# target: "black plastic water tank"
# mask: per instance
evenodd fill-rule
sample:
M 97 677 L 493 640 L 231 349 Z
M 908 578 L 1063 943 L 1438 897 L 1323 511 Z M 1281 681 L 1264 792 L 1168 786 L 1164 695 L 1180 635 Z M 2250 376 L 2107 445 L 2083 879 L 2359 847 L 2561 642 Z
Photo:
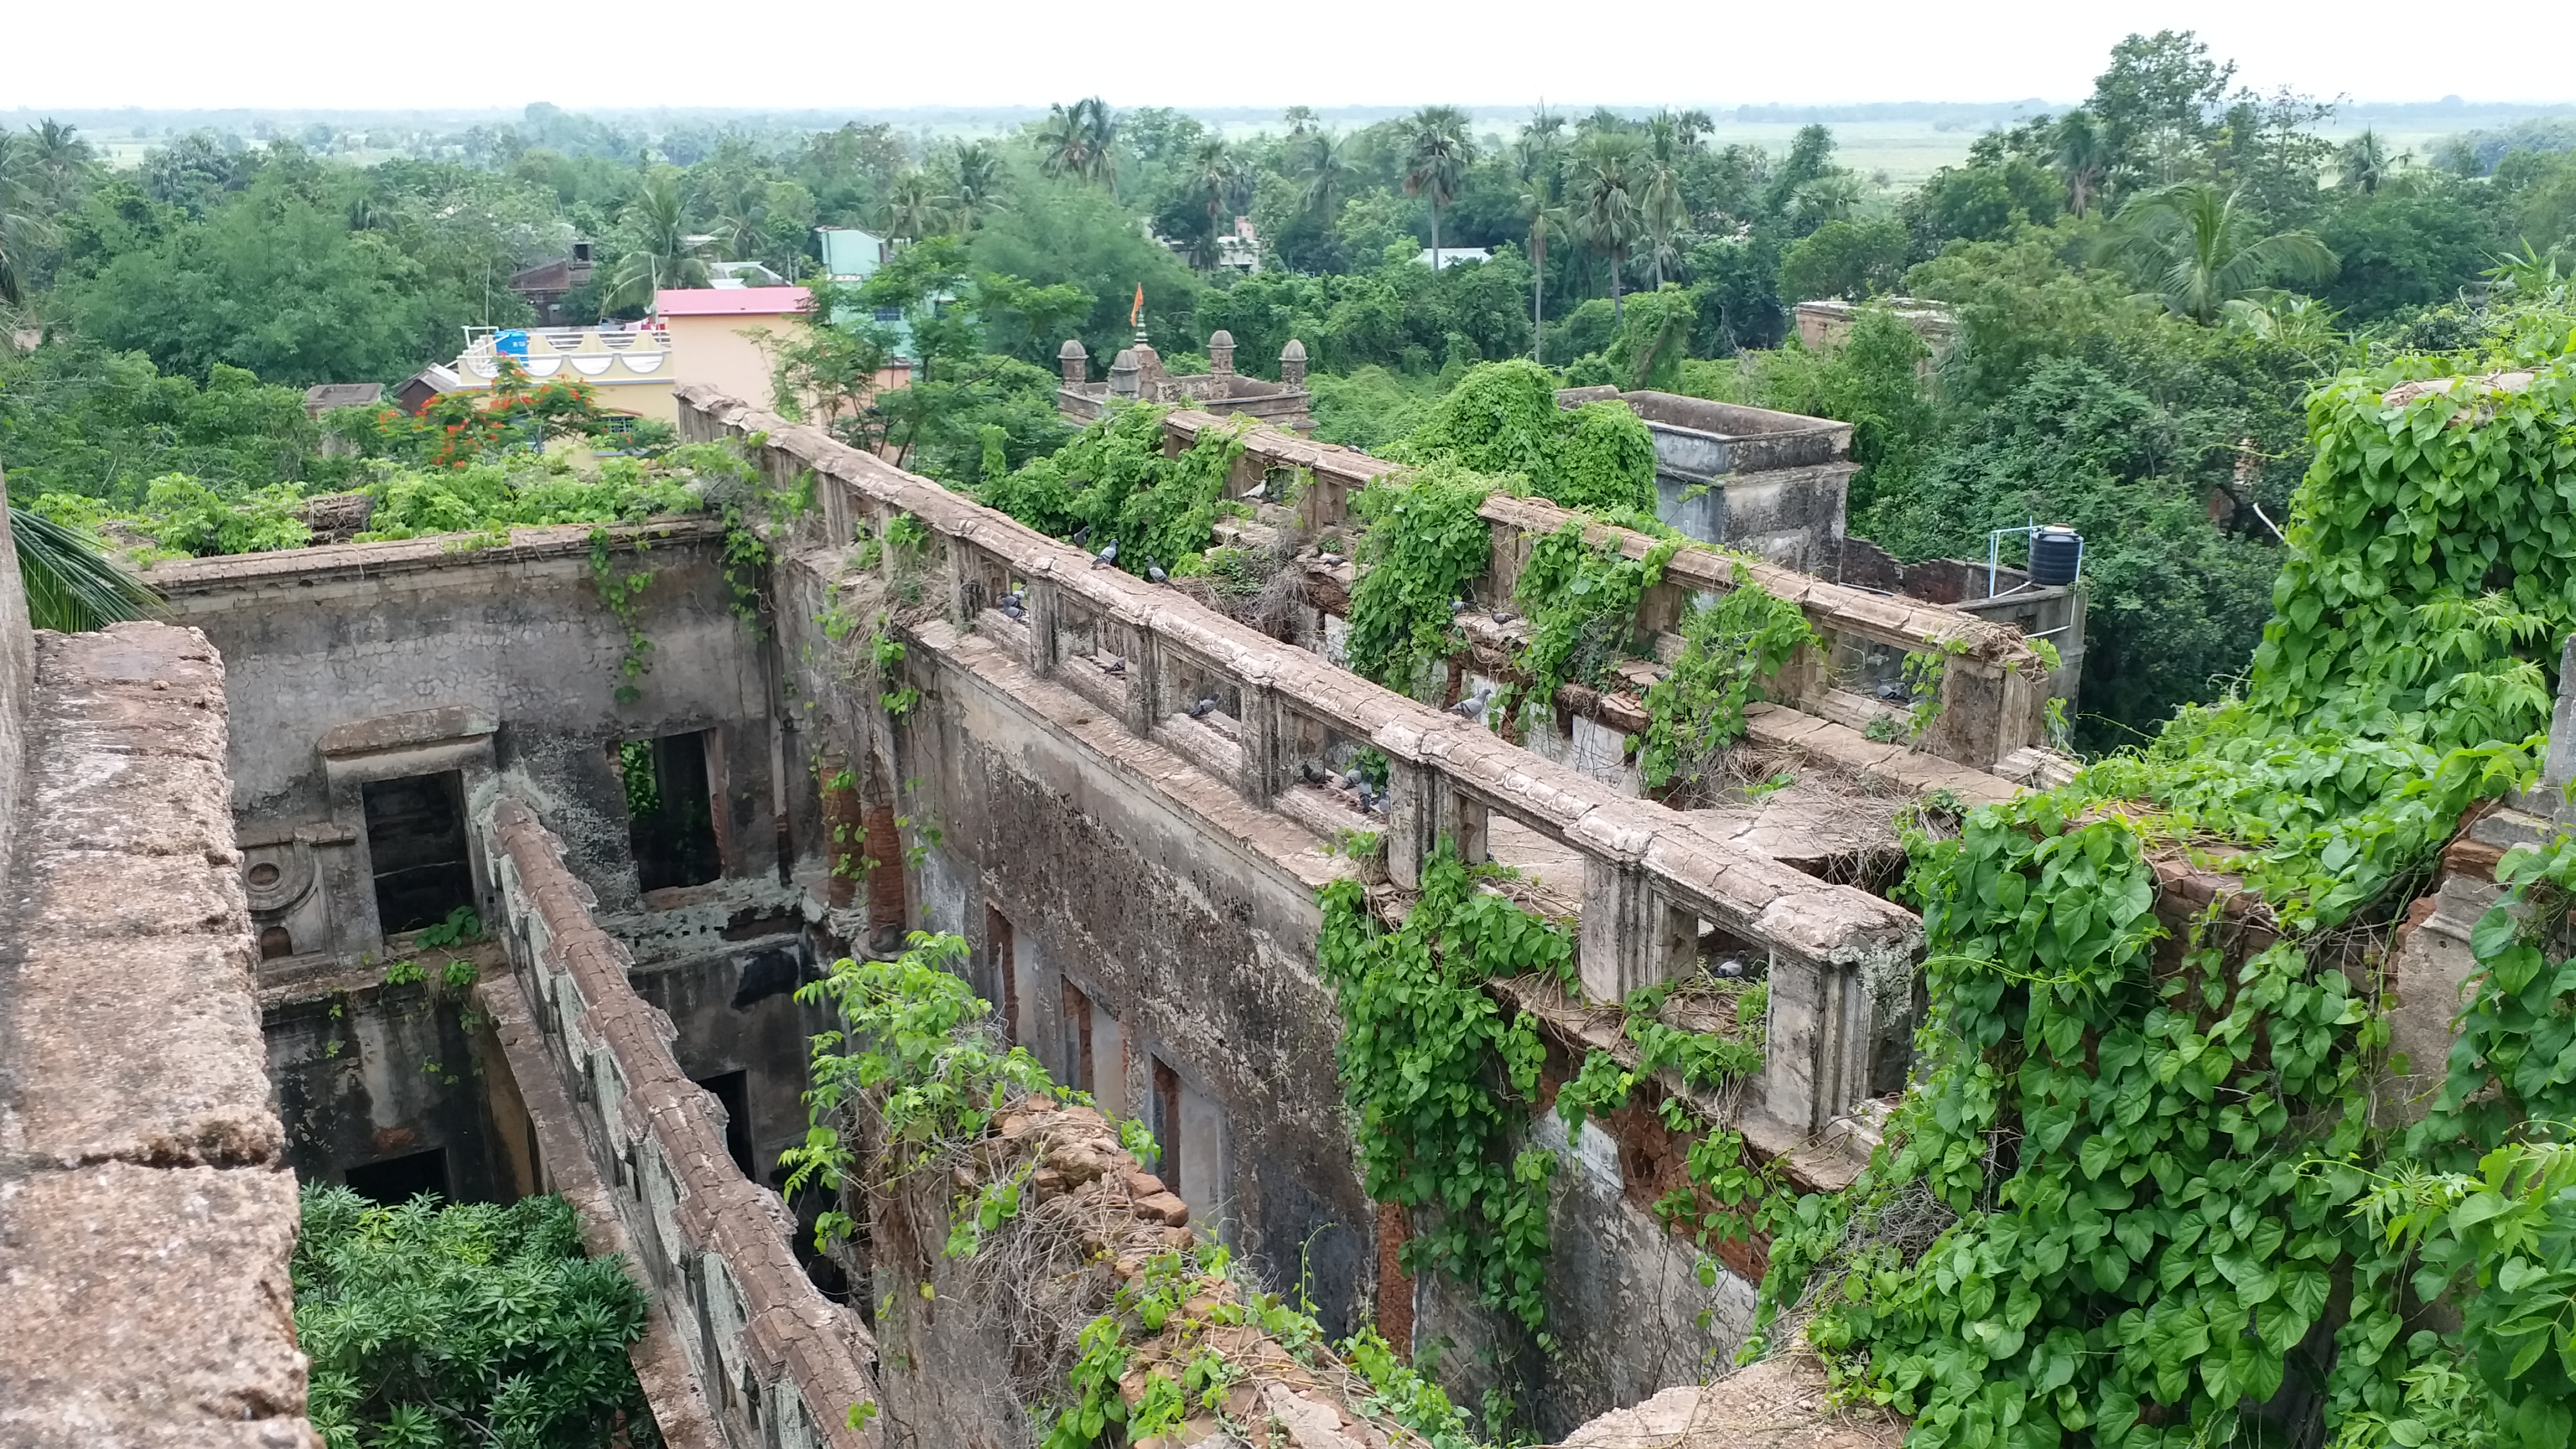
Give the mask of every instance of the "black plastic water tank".
M 2029 552 L 2029 575 L 2031 584 L 2042 587 L 2061 586 L 2073 583 L 2077 578 L 2082 542 L 2079 534 L 2071 528 L 2043 525 L 2034 532 Z

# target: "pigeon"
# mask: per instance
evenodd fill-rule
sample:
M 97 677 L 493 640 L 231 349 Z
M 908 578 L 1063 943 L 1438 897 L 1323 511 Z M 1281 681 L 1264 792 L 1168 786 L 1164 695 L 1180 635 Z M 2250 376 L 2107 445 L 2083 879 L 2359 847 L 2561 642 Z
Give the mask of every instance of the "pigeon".
M 1454 598 L 1450 601 L 1449 608 L 1453 617 L 1467 611 L 1471 606 L 1464 598 Z
M 1119 552 L 1117 540 L 1113 539 L 1093 557 L 1092 564 L 1094 569 L 1106 566 L 1112 566 L 1116 564 Z
M 1203 697 L 1189 708 L 1188 717 L 1195 719 L 1203 718 L 1218 709 L 1218 701 L 1213 697 Z
M 1377 794 L 1364 803 L 1368 813 L 1381 816 L 1387 813 L 1387 797 L 1383 794 Z
M 1268 483 L 1266 478 L 1262 483 L 1242 494 L 1242 501 L 1258 504 L 1266 498 Z
M 1516 620 L 1519 616 L 1511 611 L 1498 609 L 1491 612 L 1492 621 L 1499 625 L 1508 624 Z
M 1447 712 L 1468 720 L 1481 722 L 1489 708 L 1492 697 L 1491 690 L 1483 690 L 1448 707 Z
M 1739 979 L 1745 974 L 1745 962 L 1740 958 L 1730 957 L 1718 963 L 1714 970 L 1715 975 L 1724 979 Z
M 1123 675 L 1127 667 L 1127 661 L 1122 657 L 1112 657 L 1104 667 L 1105 672 L 1112 675 Z
M 1005 617 L 1015 621 L 1021 620 L 1024 616 L 1024 608 L 1015 600 L 1006 600 L 1002 606 L 1001 611 Z
M 1310 784 L 1322 784 L 1328 777 L 1310 760 L 1300 760 L 1298 767 L 1299 778 L 1304 782 Z
M 1004 596 L 1004 603 L 1011 605 L 1025 605 L 1025 586 L 1009 590 Z
M 1167 574 L 1156 561 L 1149 559 L 1147 563 L 1146 575 L 1149 581 L 1158 584 L 1167 582 Z
M 1092 529 L 1089 525 L 1084 525 L 1069 536 L 1067 541 L 1077 547 L 1086 546 Z
M 1345 788 L 1357 791 L 1364 789 L 1365 785 L 1364 777 L 1361 771 L 1355 767 L 1347 772 L 1342 778 L 1342 783 Z

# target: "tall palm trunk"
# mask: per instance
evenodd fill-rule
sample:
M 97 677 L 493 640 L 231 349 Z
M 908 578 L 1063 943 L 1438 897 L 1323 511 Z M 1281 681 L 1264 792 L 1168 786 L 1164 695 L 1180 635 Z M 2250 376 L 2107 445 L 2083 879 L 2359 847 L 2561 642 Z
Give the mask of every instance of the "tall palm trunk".
M 1614 247 L 1611 254 L 1611 287 L 1614 306 L 1614 324 L 1623 324 L 1624 318 L 1622 294 L 1625 247 Z
M 1436 198 L 1431 202 L 1431 267 L 1435 275 L 1440 268 L 1440 206 Z
M 1532 233 L 1533 281 L 1533 361 L 1542 362 L 1543 300 L 1545 245 L 1544 218 L 1533 225 Z

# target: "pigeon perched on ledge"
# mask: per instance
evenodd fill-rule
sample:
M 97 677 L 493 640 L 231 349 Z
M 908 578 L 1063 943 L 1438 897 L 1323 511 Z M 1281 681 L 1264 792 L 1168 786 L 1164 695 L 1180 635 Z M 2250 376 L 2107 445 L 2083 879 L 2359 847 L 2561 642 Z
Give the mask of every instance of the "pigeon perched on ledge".
M 1193 719 L 1200 719 L 1213 712 L 1218 708 L 1218 702 L 1213 696 L 1200 698 L 1188 711 L 1188 716 Z
M 1155 561 L 1149 558 L 1147 562 L 1146 576 L 1150 582 L 1159 584 L 1167 581 L 1166 571 Z
M 1118 541 L 1112 538 L 1107 545 L 1094 556 L 1091 566 L 1096 569 L 1106 566 L 1115 566 L 1119 553 Z
M 1471 721 L 1482 722 L 1489 710 L 1493 696 L 1491 689 L 1486 689 L 1469 698 L 1462 699 L 1449 707 L 1446 712 Z

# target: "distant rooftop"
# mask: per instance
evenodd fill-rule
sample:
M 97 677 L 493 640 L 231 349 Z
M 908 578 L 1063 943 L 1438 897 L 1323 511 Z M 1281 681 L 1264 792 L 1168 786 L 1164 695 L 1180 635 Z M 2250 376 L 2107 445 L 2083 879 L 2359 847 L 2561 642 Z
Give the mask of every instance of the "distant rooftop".
M 664 289 L 656 293 L 654 312 L 662 316 L 772 316 L 801 312 L 807 308 L 811 293 L 802 286 Z

